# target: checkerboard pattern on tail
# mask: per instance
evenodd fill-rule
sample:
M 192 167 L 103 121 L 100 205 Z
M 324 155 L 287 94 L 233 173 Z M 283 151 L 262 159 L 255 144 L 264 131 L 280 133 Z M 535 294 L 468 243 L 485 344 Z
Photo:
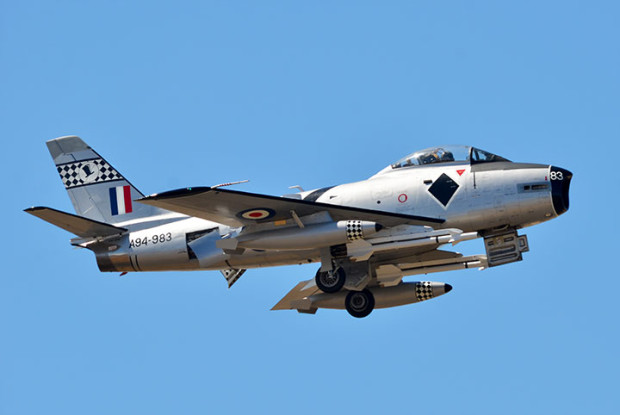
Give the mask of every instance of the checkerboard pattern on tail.
M 363 238 L 362 226 L 362 222 L 359 220 L 351 220 L 347 221 L 346 228 L 346 234 L 348 241 L 352 241 L 357 240 Z
M 433 298 L 433 293 L 432 291 L 431 282 L 426 281 L 416 282 L 416 294 L 418 301 L 423 301 L 428 300 Z
M 57 165 L 57 170 L 65 187 L 68 189 L 75 187 L 98 183 L 122 180 L 122 176 L 103 159 L 94 159 Z

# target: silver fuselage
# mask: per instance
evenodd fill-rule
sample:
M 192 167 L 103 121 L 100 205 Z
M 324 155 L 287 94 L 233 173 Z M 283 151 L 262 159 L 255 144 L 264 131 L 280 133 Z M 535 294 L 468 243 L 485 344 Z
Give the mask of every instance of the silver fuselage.
M 524 228 L 556 217 L 568 209 L 568 188 L 563 188 L 557 172 L 562 170 L 548 165 L 499 162 L 472 164 L 466 162 L 458 162 L 393 169 L 388 167 L 367 180 L 285 196 L 317 202 L 435 218 L 446 219 L 435 229 L 456 228 L 466 232 L 478 232 L 482 234 L 501 228 Z M 320 262 L 320 249 L 261 250 L 247 249 L 236 252 L 225 252 L 216 246 L 217 240 L 239 236 L 244 230 L 196 218 L 171 213 L 165 216 L 150 217 L 133 223 L 117 223 L 131 230 L 116 240 L 105 240 L 90 248 L 96 253 L 99 268 L 103 271 L 139 271 L 240 269 Z M 199 261 L 188 246 L 194 235 L 204 235 L 208 230 L 211 234 L 208 263 Z M 402 232 L 414 232 L 414 227 L 404 226 Z M 372 236 L 379 238 L 386 235 L 387 229 Z

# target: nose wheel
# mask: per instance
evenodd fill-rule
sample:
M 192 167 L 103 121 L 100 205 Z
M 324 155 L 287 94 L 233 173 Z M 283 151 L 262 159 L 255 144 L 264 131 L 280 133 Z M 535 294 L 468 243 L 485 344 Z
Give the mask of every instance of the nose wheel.
M 371 313 L 374 308 L 375 304 L 375 300 L 373 295 L 367 288 L 362 291 L 350 291 L 347 296 L 345 300 L 345 306 L 350 315 L 357 318 L 362 318 L 367 316 Z
M 334 293 L 340 291 L 344 285 L 346 280 L 346 276 L 344 271 L 341 267 L 327 272 L 318 271 L 316 275 L 315 280 L 316 284 L 320 290 L 326 293 Z

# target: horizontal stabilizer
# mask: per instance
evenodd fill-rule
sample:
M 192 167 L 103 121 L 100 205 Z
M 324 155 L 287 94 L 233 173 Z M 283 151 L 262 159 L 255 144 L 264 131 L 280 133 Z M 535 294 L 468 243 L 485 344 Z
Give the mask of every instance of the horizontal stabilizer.
M 118 227 L 86 218 L 47 207 L 33 207 L 23 210 L 26 212 L 42 219 L 50 223 L 76 235 L 82 237 L 103 237 L 121 234 L 127 231 L 127 229 Z

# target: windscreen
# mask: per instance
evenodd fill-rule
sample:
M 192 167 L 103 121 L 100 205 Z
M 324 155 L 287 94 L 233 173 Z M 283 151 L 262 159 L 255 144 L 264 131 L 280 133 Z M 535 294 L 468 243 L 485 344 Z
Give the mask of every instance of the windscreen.
M 502 161 L 510 161 L 502 157 L 483 150 L 468 146 L 448 145 L 450 146 L 440 146 L 418 151 L 402 158 L 390 166 L 394 169 L 413 166 L 419 166 L 444 163 L 470 163 L 474 164 L 478 163 Z

